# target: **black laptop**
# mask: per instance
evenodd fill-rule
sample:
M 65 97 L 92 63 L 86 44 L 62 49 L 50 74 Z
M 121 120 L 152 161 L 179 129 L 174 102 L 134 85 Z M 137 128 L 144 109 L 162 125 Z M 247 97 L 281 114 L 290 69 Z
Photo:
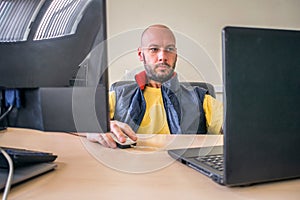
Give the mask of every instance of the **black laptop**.
M 233 27 L 225 27 L 222 33 L 223 55 L 223 71 L 224 93 L 223 99 L 224 107 L 224 145 L 213 147 L 169 150 L 168 153 L 174 158 L 208 176 L 220 184 L 231 186 L 248 185 L 258 183 L 288 179 L 300 177 L 300 49 L 300 31 L 257 28 Z

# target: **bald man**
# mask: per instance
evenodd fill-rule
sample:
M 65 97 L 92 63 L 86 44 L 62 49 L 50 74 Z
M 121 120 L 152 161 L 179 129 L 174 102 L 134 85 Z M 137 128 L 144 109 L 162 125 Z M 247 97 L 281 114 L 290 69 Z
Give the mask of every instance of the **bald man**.
M 223 112 L 222 104 L 208 94 L 207 90 L 199 87 L 190 87 L 180 84 L 177 74 L 175 71 L 177 56 L 176 40 L 174 34 L 166 25 L 156 24 L 150 26 L 143 31 L 141 38 L 141 43 L 138 49 L 138 58 L 143 63 L 145 70 L 135 75 L 135 83 L 115 87 L 113 91 L 110 92 L 109 97 L 111 120 L 111 133 L 88 134 L 87 137 L 90 141 L 97 142 L 106 147 L 116 148 L 116 144 L 111 135 L 112 132 L 120 142 L 125 142 L 127 136 L 133 140 L 137 140 L 136 133 L 141 134 L 204 134 L 208 133 L 217 134 L 221 133 L 221 129 L 223 120 Z

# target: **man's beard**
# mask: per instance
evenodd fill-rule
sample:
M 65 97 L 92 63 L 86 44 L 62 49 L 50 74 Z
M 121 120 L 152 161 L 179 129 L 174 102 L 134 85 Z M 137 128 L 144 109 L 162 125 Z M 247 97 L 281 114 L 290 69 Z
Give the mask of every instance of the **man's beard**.
M 161 64 L 157 64 L 153 66 L 155 67 L 149 65 L 145 63 L 144 64 L 144 65 L 146 72 L 148 78 L 157 82 L 158 82 L 162 83 L 167 81 L 168 80 L 173 76 L 174 72 L 174 67 L 173 67 L 166 63 Z M 163 66 L 167 67 L 168 73 L 158 74 L 160 73 L 155 72 L 155 69 L 162 65 L 165 65 Z

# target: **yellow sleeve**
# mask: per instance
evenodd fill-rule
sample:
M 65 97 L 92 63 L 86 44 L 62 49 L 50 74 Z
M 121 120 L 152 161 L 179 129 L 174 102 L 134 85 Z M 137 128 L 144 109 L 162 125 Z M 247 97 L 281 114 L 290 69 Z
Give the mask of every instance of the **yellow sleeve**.
M 110 91 L 109 94 L 109 104 L 110 114 L 110 118 L 113 119 L 114 117 L 115 108 L 116 102 L 116 98 L 115 93 L 114 91 Z
M 218 134 L 222 133 L 220 132 L 222 127 L 223 121 L 223 105 L 221 102 L 214 98 L 210 95 L 205 95 L 205 96 L 203 104 L 203 108 L 205 113 L 206 121 L 207 124 L 206 124 L 208 131 L 209 134 Z

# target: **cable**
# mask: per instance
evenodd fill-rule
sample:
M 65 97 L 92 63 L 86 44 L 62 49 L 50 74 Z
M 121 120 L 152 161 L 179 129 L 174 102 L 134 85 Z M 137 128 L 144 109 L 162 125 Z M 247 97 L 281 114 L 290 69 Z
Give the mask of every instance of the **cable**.
M 1 152 L 4 156 L 8 162 L 9 167 L 9 171 L 5 187 L 3 194 L 2 200 L 7 200 L 7 197 L 11 186 L 13 175 L 13 162 L 10 156 L 0 147 L 0 150 Z
M 8 106 L 9 106 L 5 113 L 3 113 L 0 117 L 0 121 L 11 111 L 14 106 L 18 108 L 20 108 L 21 104 L 20 97 L 20 91 L 17 89 L 5 89 L 4 98 L 5 96 L 5 105 Z
M 0 121 L 12 110 L 13 106 L 14 105 L 10 105 L 6 112 L 1 115 L 0 117 Z
M 0 131 L 7 129 L 6 128 L 6 127 L 2 121 L 1 123 L 1 121 L 5 116 L 2 115 L 3 110 L 4 106 L 3 104 L 4 100 L 3 102 L 4 97 L 2 89 L 0 89 L 0 115 L 1 113 L 0 119 Z
M 17 89 L 5 89 L 5 105 L 9 107 L 8 108 L 7 111 L 0 116 L 0 121 L 11 111 L 14 106 L 18 108 L 19 108 L 21 104 L 20 101 L 20 91 Z M 10 156 L 0 147 L 0 150 L 6 159 L 8 163 L 9 169 L 5 187 L 3 194 L 2 200 L 6 200 L 12 183 L 13 176 L 14 170 L 14 166 L 13 161 L 12 161 Z
M 9 107 L 8 108 L 7 111 L 0 116 L 0 121 L 11 111 L 14 106 L 16 106 L 18 109 L 20 106 L 20 93 L 18 89 L 5 89 L 5 105 Z M 6 200 L 12 183 L 14 169 L 13 171 L 13 162 L 10 156 L 0 147 L 0 150 L 2 154 L 3 154 L 7 161 L 9 166 L 9 171 L 5 187 L 3 194 L 2 200 Z

